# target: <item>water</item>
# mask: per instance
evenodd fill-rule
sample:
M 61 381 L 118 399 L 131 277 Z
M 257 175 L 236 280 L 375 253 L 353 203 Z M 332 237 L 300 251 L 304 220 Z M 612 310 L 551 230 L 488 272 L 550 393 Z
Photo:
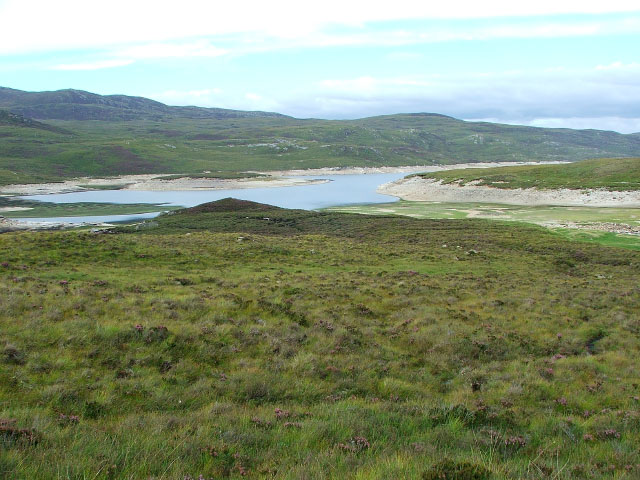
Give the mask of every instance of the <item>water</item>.
M 185 191 L 147 191 L 125 190 L 104 190 L 58 194 L 22 196 L 22 199 L 59 203 L 93 202 L 122 204 L 145 203 L 189 207 L 229 197 L 258 202 L 288 208 L 312 210 L 334 206 L 377 203 L 386 203 L 396 201 L 396 197 L 380 194 L 375 191 L 378 186 L 404 177 L 407 173 L 393 173 L 389 174 L 366 174 L 313 176 L 299 177 L 307 179 L 325 179 L 331 181 L 324 183 L 302 186 L 217 190 Z M 28 218 L 14 219 L 28 222 L 47 222 L 90 223 L 131 221 L 155 216 L 161 212 L 147 213 L 149 214 L 42 218 Z

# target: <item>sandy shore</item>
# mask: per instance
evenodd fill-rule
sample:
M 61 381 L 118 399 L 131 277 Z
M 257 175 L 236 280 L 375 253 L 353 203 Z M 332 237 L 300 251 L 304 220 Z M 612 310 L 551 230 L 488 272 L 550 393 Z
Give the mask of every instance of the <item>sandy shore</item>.
M 472 163 L 436 166 L 362 167 L 342 167 L 261 172 L 246 172 L 266 174 L 267 177 L 234 179 L 194 178 L 188 176 L 172 179 L 161 179 L 169 174 L 156 174 L 126 175 L 106 178 L 80 177 L 61 182 L 34 184 L 14 184 L 0 187 L 0 194 L 9 195 L 33 195 L 66 193 L 90 190 L 92 186 L 104 189 L 105 185 L 120 189 L 144 191 L 184 191 L 258 188 L 309 185 L 326 182 L 321 179 L 303 179 L 294 177 L 308 176 L 363 174 L 429 172 L 473 167 L 482 168 L 512 165 L 521 165 L 538 164 L 534 162 L 496 162 L 494 163 Z M 562 162 L 547 162 L 551 163 L 564 163 Z
M 62 182 L 34 184 L 20 184 L 8 185 L 0 187 L 0 194 L 11 195 L 31 195 L 67 193 L 91 190 L 92 185 L 103 189 L 106 186 L 112 186 L 116 189 L 147 191 L 190 191 L 201 190 L 240 189 L 290 186 L 303 185 L 310 185 L 324 182 L 324 180 L 313 180 L 270 176 L 263 178 L 227 179 L 193 178 L 185 177 L 167 180 L 159 178 L 166 174 L 155 174 L 151 175 L 132 175 L 104 178 L 93 178 L 81 177 Z
M 18 221 L 0 216 L 0 233 L 24 230 L 56 230 L 65 228 L 88 227 L 86 226 L 97 227 L 108 227 L 113 225 L 106 223 L 94 223 L 90 222 L 84 223 L 77 223 L 53 221 L 52 222 L 22 221 Z
M 422 201 L 485 203 L 495 203 L 532 206 L 545 205 L 607 207 L 620 207 L 635 208 L 640 207 L 640 191 L 609 191 L 602 189 L 581 190 L 563 189 L 550 190 L 526 189 L 501 189 L 493 187 L 475 185 L 468 183 L 463 186 L 456 184 L 443 184 L 440 180 L 411 177 L 382 185 L 376 190 L 380 193 L 395 196 L 405 200 Z
M 396 173 L 408 173 L 431 172 L 469 168 L 488 168 L 506 166 L 533 165 L 546 164 L 560 164 L 569 162 L 552 161 L 554 162 L 497 162 L 467 163 L 444 165 L 401 166 L 393 167 L 329 167 L 325 168 L 273 171 L 267 172 L 268 174 L 276 176 L 303 176 L 336 175 L 373 174 Z

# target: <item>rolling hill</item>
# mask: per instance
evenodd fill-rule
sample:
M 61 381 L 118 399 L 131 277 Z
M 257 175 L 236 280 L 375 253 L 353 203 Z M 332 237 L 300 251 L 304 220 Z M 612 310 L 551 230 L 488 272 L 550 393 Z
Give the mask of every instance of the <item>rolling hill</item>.
M 286 117 L 282 114 L 262 112 L 250 112 L 213 108 L 189 107 L 173 107 L 146 98 L 120 95 L 113 95 L 103 96 L 84 91 L 71 89 L 48 92 L 27 92 L 19 90 L 0 87 L 0 108 L 4 108 L 28 117 L 45 120 L 102 120 L 106 121 L 152 119 L 160 120 L 167 117 L 204 118 Z
M 77 90 L 64 90 L 52 92 L 28 92 L 0 87 L 0 111 L 5 110 L 4 116 L 18 115 L 24 120 L 17 123 L 0 122 L 0 184 L 51 181 L 78 176 L 99 176 L 140 173 L 182 173 L 258 171 L 324 167 L 445 164 L 468 162 L 578 160 L 607 157 L 640 157 L 640 134 L 625 135 L 610 131 L 551 129 L 466 121 L 431 113 L 398 114 L 351 120 L 298 119 L 274 113 L 191 107 L 172 107 L 149 99 L 119 95 L 103 96 Z M 28 122 L 38 122 L 39 128 L 29 127 Z

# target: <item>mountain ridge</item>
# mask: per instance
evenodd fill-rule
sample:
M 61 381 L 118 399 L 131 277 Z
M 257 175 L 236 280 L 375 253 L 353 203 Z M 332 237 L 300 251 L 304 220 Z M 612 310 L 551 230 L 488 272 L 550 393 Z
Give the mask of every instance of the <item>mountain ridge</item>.
M 154 100 L 143 97 L 122 95 L 100 95 L 82 90 L 70 89 L 65 89 L 53 91 L 31 92 L 4 87 L 0 87 L 0 107 L 5 108 L 13 112 L 38 120 L 132 120 L 148 118 L 155 119 L 173 115 L 186 118 L 235 118 L 258 117 L 288 117 L 278 113 L 254 111 L 245 111 L 217 108 L 209 108 L 193 106 L 170 106 Z

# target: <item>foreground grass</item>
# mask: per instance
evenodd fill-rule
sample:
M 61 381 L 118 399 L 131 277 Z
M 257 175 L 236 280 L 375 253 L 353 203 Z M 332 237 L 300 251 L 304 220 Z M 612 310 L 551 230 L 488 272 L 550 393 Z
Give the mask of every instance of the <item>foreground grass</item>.
M 564 188 L 573 189 L 593 189 L 600 188 L 615 191 L 640 190 L 640 158 L 613 158 L 588 160 L 569 164 L 502 167 L 486 169 L 468 169 L 419 174 L 422 178 L 431 178 L 441 180 L 445 183 L 459 183 L 463 185 L 470 182 L 476 182 L 481 185 L 505 189 L 525 188 L 552 189 Z
M 290 211 L 224 201 L 168 215 L 113 235 L 76 232 L 13 233 L 0 236 L 0 346 L 0 473 L 9 478 L 240 478 L 638 478 L 640 440 L 639 383 L 636 361 L 640 348 L 639 291 L 640 253 L 565 241 L 541 228 L 468 220 L 443 221 Z

